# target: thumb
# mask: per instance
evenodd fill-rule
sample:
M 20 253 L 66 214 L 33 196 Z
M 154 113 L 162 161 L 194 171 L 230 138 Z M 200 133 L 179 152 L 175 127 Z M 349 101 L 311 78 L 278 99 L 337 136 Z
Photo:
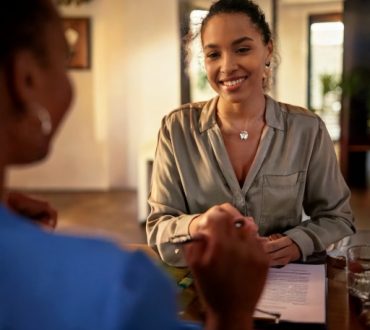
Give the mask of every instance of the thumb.
M 190 242 L 183 246 L 183 250 L 185 258 L 189 267 L 197 268 L 203 264 L 204 257 L 206 252 L 207 244 L 207 239 L 205 235 L 197 234 L 197 240 Z

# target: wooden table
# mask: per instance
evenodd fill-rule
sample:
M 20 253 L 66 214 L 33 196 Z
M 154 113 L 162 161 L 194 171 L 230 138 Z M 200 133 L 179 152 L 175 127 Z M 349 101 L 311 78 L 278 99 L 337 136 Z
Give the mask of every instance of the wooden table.
M 353 310 L 349 305 L 348 296 L 346 285 L 346 273 L 344 269 L 336 268 L 328 262 L 327 268 L 328 284 L 327 315 L 327 330 L 363 330 L 365 329 L 360 323 L 358 318 Z M 202 314 L 201 305 L 198 299 L 194 286 L 190 286 L 189 288 L 181 289 L 180 300 L 185 307 L 181 314 L 184 319 L 190 320 L 201 321 Z M 139 244 L 130 247 L 142 250 L 152 258 L 167 272 L 172 276 L 177 283 L 189 273 L 189 269 L 179 268 L 175 268 L 167 266 L 161 263 L 158 258 L 149 247 Z M 300 326 L 295 327 L 293 326 L 288 329 L 293 329 L 302 330 Z M 268 329 L 275 329 L 271 325 Z
M 328 264 L 327 270 L 328 280 L 327 313 L 327 330 L 362 330 L 366 329 L 360 324 L 358 317 L 350 306 L 348 298 L 346 283 L 346 273 L 344 269 L 338 269 Z M 182 316 L 186 319 L 200 321 L 202 313 L 200 313 L 201 305 L 197 298 L 197 295 L 193 287 L 183 290 L 180 298 L 188 304 Z M 181 275 L 186 276 L 186 270 L 176 269 L 169 271 L 178 282 Z M 293 326 L 288 329 L 293 329 L 302 330 L 301 326 L 294 327 Z M 275 329 L 271 325 L 268 329 Z M 305 329 L 311 329 L 308 325 Z M 285 330 L 285 327 L 280 328 Z M 169 269 L 167 266 L 167 272 Z

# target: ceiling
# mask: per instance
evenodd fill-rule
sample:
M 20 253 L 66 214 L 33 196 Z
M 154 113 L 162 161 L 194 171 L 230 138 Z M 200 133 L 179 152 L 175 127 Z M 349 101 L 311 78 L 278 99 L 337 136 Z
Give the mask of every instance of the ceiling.
M 278 3 L 285 5 L 290 5 L 297 4 L 297 5 L 301 4 L 305 4 L 305 5 L 309 4 L 324 3 L 329 3 L 342 2 L 345 0 L 278 0 Z M 209 6 L 213 1 L 211 0 L 189 0 L 187 1 L 200 7 L 208 8 Z M 255 0 L 256 3 L 258 3 L 258 0 Z
M 301 4 L 310 5 L 308 4 L 326 3 L 336 3 L 345 1 L 343 0 L 279 0 L 278 2 L 283 5 L 288 4 L 288 5 L 293 4 L 297 5 Z

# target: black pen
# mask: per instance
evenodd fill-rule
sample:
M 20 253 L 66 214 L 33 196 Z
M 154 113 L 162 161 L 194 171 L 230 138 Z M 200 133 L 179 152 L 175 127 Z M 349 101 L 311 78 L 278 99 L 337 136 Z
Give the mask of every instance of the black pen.
M 196 236 L 198 235 L 192 236 L 188 234 L 187 235 L 183 235 L 171 236 L 173 237 L 169 238 L 168 243 L 169 243 L 177 245 L 181 245 L 189 243 L 196 241 L 202 240 L 202 236 Z M 236 221 L 235 219 L 234 225 L 236 228 L 240 228 L 244 227 L 245 223 L 245 220 L 243 219 L 237 219 Z
M 279 324 L 280 323 L 281 313 L 277 312 L 267 311 L 259 308 L 255 308 L 255 312 L 256 311 L 263 314 L 268 315 L 274 318 L 273 319 L 273 320 L 275 324 Z

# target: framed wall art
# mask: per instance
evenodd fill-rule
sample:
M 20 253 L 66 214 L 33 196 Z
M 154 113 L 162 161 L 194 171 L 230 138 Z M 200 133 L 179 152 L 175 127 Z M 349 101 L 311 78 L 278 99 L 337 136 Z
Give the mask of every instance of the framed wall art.
M 70 55 L 70 59 L 68 67 L 71 69 L 91 69 L 91 52 L 90 48 L 91 44 L 90 18 L 84 17 L 72 17 L 70 18 L 63 18 L 64 31 L 67 42 L 69 47 Z

